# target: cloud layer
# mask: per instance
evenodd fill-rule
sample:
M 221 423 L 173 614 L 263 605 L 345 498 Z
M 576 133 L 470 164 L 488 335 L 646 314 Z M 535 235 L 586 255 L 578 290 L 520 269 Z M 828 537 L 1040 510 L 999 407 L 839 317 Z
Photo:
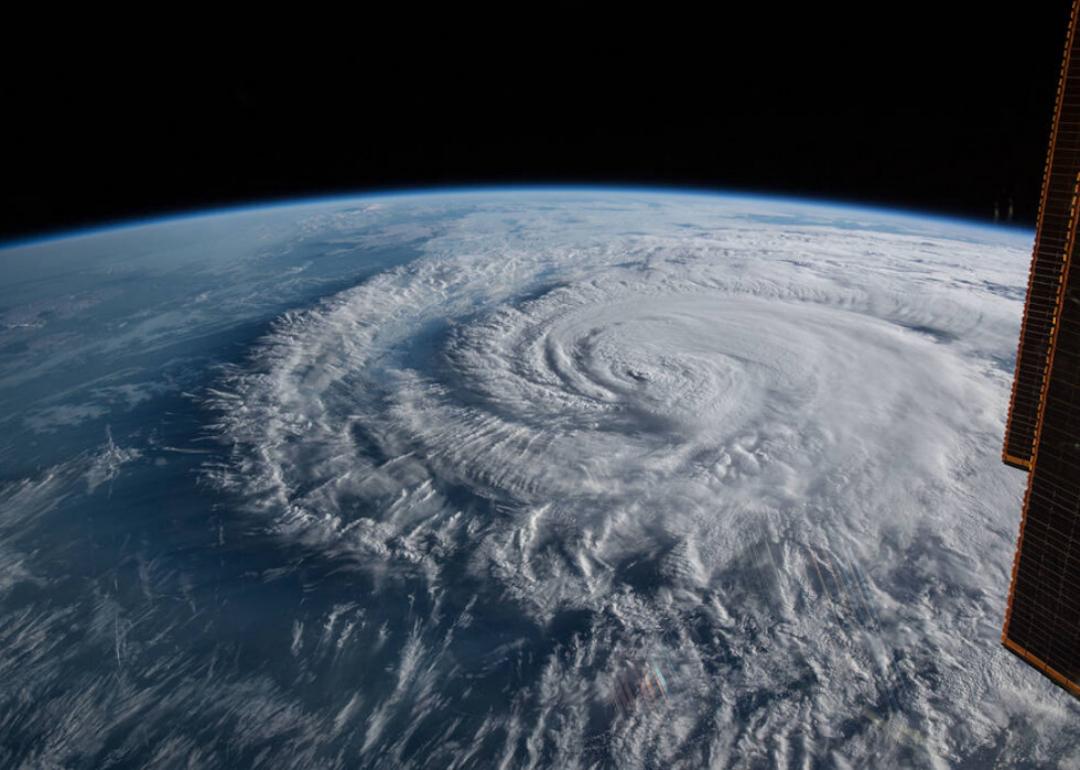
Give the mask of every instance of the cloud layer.
M 480 214 L 425 245 L 428 256 L 281 320 L 244 366 L 231 371 L 214 401 L 234 462 L 214 478 L 278 535 L 347 561 L 374 578 L 373 595 L 358 601 L 405 629 L 389 693 L 348 709 L 350 718 L 365 714 L 363 748 L 408 764 L 419 734 L 429 735 L 424 750 L 457 760 L 466 745 L 521 766 L 802 763 L 810 761 L 953 763 L 996 741 L 1002 757 L 1034 758 L 1013 736 L 1041 686 L 996 645 L 1022 481 L 997 462 L 1024 257 L 1019 249 L 959 232 L 937 237 L 885 223 L 839 221 L 689 201 L 658 200 L 649 205 L 551 203 Z M 473 716 L 438 740 L 429 731 L 453 713 Z M 423 614 L 403 586 L 426 595 Z
M 0 451 L 0 764 L 42 766 L 465 767 L 1078 766 L 1080 709 L 998 644 L 1024 479 L 998 461 L 1030 245 L 1029 235 L 911 216 L 776 200 L 608 191 L 509 191 L 308 204 L 118 230 L 11 255 L 9 298 L 32 288 L 40 298 L 8 313 L 0 392 L 10 437 Z M 66 316 L 52 312 L 68 295 L 91 297 Z

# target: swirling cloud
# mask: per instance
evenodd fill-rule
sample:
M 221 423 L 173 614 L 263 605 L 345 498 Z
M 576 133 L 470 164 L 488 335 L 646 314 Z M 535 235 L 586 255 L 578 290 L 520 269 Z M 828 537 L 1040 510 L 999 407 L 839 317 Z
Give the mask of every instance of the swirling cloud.
M 950 762 L 1005 729 L 1010 710 L 1037 691 L 996 645 L 1022 480 L 996 462 L 1017 327 L 1024 252 L 1006 239 L 943 224 L 939 236 L 904 218 L 852 221 L 836 212 L 695 199 L 564 201 L 543 198 L 484 206 L 425 242 L 425 257 L 280 319 L 243 365 L 230 369 L 209 398 L 217 435 L 233 449 L 230 463 L 207 474 L 280 539 L 350 565 L 372 582 L 357 604 L 382 624 L 359 644 L 397 650 L 397 662 L 371 696 L 343 704 L 335 729 L 364 714 L 362 751 L 408 763 L 420 743 L 466 765 L 468 740 L 514 765 L 586 766 L 618 757 L 619 765 L 797 763 L 809 756 Z M 299 655 L 307 642 L 302 624 L 283 643 Z M 439 718 L 456 718 L 435 741 Z

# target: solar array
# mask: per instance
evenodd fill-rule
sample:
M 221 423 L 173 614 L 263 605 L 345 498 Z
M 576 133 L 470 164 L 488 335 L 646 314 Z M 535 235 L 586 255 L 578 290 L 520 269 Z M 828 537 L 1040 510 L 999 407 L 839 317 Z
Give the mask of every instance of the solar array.
M 1056 101 L 1013 388 L 1003 452 L 1005 463 L 1030 471 L 1014 565 L 1003 633 L 1004 645 L 1071 693 L 1080 697 L 1080 267 L 1077 252 L 1080 185 L 1080 54 L 1076 29 L 1079 0 L 1074 0 Z

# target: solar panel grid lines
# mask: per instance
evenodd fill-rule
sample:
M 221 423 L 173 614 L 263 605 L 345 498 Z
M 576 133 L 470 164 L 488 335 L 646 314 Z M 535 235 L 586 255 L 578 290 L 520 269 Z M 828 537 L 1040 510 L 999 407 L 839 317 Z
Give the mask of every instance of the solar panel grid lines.
M 1080 697 L 1080 257 L 1076 258 L 1080 235 L 1080 133 L 1074 128 L 1080 124 L 1080 57 L 1076 27 L 1080 0 L 1074 0 L 1057 92 L 1052 131 L 1044 174 L 1042 195 L 1002 457 L 1006 463 L 1029 471 L 1002 635 L 1004 646 L 1076 697 Z
M 1080 697 L 1080 396 L 1080 305 L 1075 287 L 1080 286 L 1080 260 L 1075 260 L 1080 210 L 1080 174 L 1076 175 L 1070 197 L 1068 238 L 1061 265 L 1061 285 L 1053 316 L 1033 442 L 1031 469 L 1025 498 L 1002 639 L 1005 646 L 1072 694 Z
M 1080 123 L 1080 89 L 1070 82 L 1080 80 L 1080 55 L 1072 55 L 1080 40 L 1076 36 L 1077 5 L 1074 1 L 1067 32 L 1064 58 L 1059 78 L 1049 147 L 1044 167 L 1043 184 L 1028 289 L 1017 352 L 1016 366 L 1002 455 L 1004 463 L 1027 470 L 1031 468 L 1039 403 L 1045 376 L 1053 314 L 1061 286 L 1061 267 L 1068 237 L 1072 190 L 1080 163 L 1080 133 L 1069 127 Z

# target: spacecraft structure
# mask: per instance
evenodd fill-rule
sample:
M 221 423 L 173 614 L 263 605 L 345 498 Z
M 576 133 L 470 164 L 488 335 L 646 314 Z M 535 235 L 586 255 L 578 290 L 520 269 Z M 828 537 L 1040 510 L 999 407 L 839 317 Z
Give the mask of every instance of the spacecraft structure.
M 1080 53 L 1076 27 L 1080 0 L 1074 0 L 1057 93 L 1014 379 L 1003 450 L 1003 462 L 1029 472 L 1001 640 L 1006 647 L 1073 695 L 1080 697 L 1080 256 L 1077 252 L 1080 211 Z

